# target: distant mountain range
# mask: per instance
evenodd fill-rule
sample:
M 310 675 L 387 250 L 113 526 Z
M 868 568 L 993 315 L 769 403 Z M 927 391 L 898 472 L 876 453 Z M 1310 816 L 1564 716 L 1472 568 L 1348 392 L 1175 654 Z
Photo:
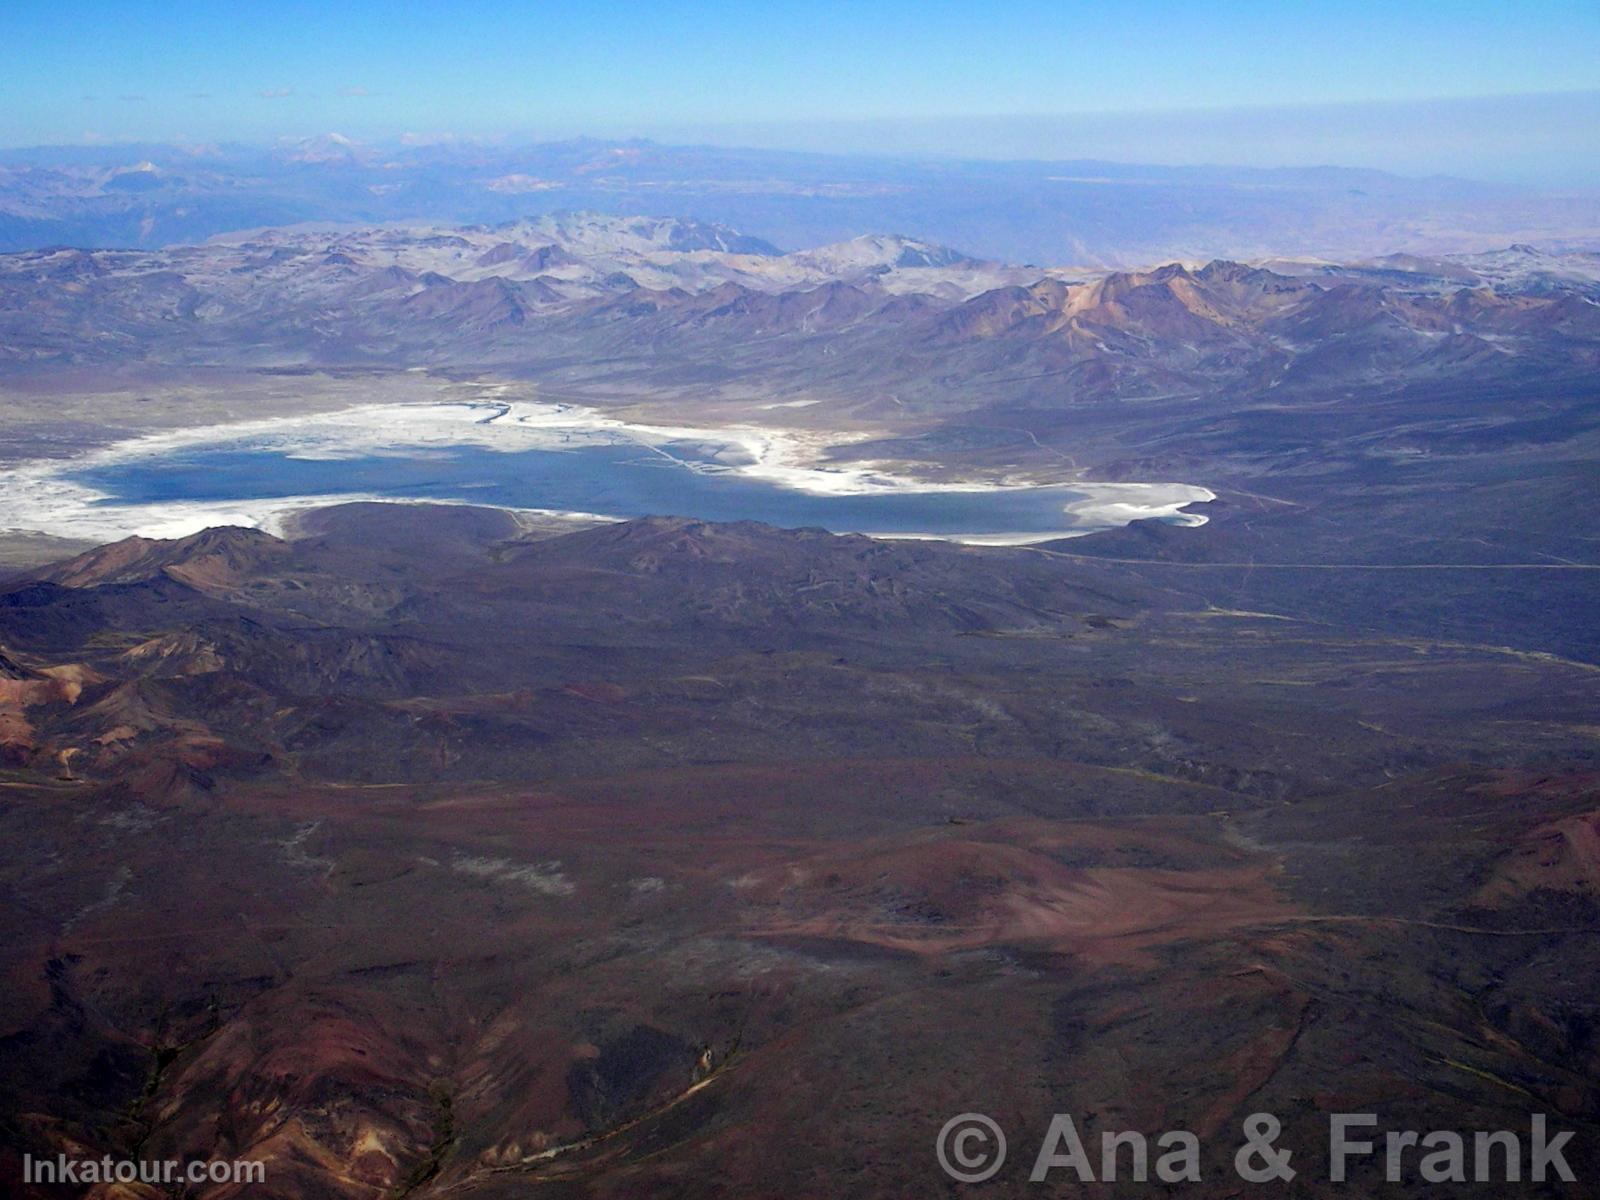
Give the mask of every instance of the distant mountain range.
M 1600 332 L 1600 253 L 1552 255 L 1521 245 L 1484 254 L 1387 257 L 1344 265 L 1274 259 L 1273 268 L 1225 261 L 1131 272 L 1003 265 L 918 239 L 876 234 L 793 254 L 715 223 L 568 212 L 493 226 L 301 227 L 225 236 L 203 245 L 156 251 L 46 250 L 0 258 L 0 365 L 15 371 L 71 364 L 269 368 L 450 366 L 561 374 L 567 382 L 603 382 L 647 370 L 654 390 L 715 382 L 752 392 L 800 394 L 933 413 L 972 408 L 992 395 L 1055 409 L 1096 396 L 1133 399 L 1176 392 L 1289 395 L 1333 386 L 1362 387 L 1399 378 L 1510 378 L 1537 368 L 1545 381 L 1593 370 Z
M 889 228 L 1006 261 L 1128 267 L 1167 259 L 1256 258 L 1279 254 L 1347 259 L 1393 252 L 1434 253 L 1485 249 L 1517 240 L 1557 249 L 1600 245 L 1600 207 L 1594 195 L 1557 195 L 1446 178 L 1410 179 L 1365 169 L 1170 168 L 1095 161 L 997 162 L 808 154 L 590 140 L 518 146 L 473 144 L 368 146 L 334 133 L 267 147 L 126 145 L 0 151 L 0 251 L 63 245 L 134 248 L 198 241 L 220 233 L 303 222 L 373 223 L 398 220 L 497 223 L 564 210 L 589 208 L 636 215 L 688 214 L 745 229 L 760 229 L 784 249 L 833 243 Z

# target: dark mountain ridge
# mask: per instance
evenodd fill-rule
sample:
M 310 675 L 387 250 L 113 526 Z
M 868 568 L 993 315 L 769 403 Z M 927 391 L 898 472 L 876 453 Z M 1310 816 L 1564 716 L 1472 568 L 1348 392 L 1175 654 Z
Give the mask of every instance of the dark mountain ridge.
M 926 1142 L 960 1100 L 935 1087 L 953 1038 L 978 1051 L 964 1070 L 1022 1141 L 1040 1134 L 1020 1113 L 1120 1112 L 1134 1071 L 1141 1105 L 1118 1123 L 1198 1129 L 1213 1156 L 1197 1196 L 1232 1195 L 1228 1134 L 1249 1111 L 1280 1110 L 1295 1145 L 1320 1146 L 1326 1117 L 1304 1098 L 1336 1076 L 1367 1110 L 1436 1127 L 1517 1127 L 1531 1104 L 1579 1135 L 1572 1166 L 1589 1171 L 1600 1106 L 1587 1012 L 1600 893 L 1593 738 L 1572 722 L 1595 705 L 1592 666 L 1394 630 L 1398 612 L 1439 586 L 1402 573 L 1377 597 L 1336 577 L 1345 608 L 1331 617 L 1315 592 L 1279 591 L 1267 612 L 1242 570 L 1170 566 L 1195 539 L 1256 537 L 1271 505 L 1193 531 L 1148 525 L 1039 550 L 969 548 L 657 517 L 548 537 L 493 509 L 359 504 L 309 513 L 289 540 L 238 528 L 108 545 L 0 588 L 0 757 L 5 1006 L 0 1051 L 0 1170 L 54 1153 L 260 1160 L 268 1197 L 504 1196 L 534 1185 L 597 1198 L 667 1193 L 693 1177 L 697 1194 L 934 1192 L 944 1186 Z M 822 1163 L 786 1148 L 844 1133 L 873 1152 Z M 1313 1148 L 1299 1161 L 1311 1196 L 1335 1196 Z M 995 1185 L 1016 1196 L 1030 1190 L 1022 1168 Z

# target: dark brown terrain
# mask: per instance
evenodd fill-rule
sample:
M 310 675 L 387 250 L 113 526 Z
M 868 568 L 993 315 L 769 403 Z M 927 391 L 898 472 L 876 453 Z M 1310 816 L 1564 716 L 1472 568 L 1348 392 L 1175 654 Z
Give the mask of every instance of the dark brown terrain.
M 1379 628 L 1371 603 L 1430 602 L 1439 581 L 1411 571 L 1379 598 L 1353 587 L 1338 620 L 1321 594 L 1246 611 L 1239 569 L 1123 563 L 1138 529 L 1038 550 L 986 550 L 655 518 L 534 541 L 491 510 L 358 506 L 318 513 L 293 541 L 224 528 L 177 542 L 123 542 L 12 583 L 0 596 L 6 1005 L 0 1052 L 8 1174 L 22 1151 L 264 1159 L 263 1197 L 953 1195 L 931 1152 L 944 1118 L 971 1108 L 994 1114 L 1018 1147 L 992 1194 L 1032 1194 L 1025 1174 L 1050 1113 L 1072 1112 L 1091 1130 L 1192 1128 L 1209 1147 L 1202 1196 L 1237 1193 L 1226 1155 L 1245 1113 L 1277 1111 L 1304 1154 L 1301 1195 L 1334 1194 L 1317 1168 L 1326 1112 L 1372 1110 L 1399 1128 L 1522 1128 L 1535 1110 L 1580 1133 L 1574 1166 L 1592 1180 L 1600 1121 L 1595 997 L 1600 888 L 1597 668 L 1589 662 Z M 1227 516 L 1182 536 L 1201 554 L 1250 531 Z

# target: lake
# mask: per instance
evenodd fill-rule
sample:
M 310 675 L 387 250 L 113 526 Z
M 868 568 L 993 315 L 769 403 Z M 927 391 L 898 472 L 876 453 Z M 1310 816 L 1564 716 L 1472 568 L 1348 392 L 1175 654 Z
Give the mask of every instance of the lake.
M 1063 510 L 1092 492 L 1060 485 L 978 491 L 876 491 L 853 494 L 814 494 L 729 469 L 675 447 L 670 455 L 657 448 L 626 444 L 601 444 L 564 449 L 492 450 L 472 445 L 350 457 L 299 457 L 285 451 L 242 445 L 190 449 L 108 463 L 72 472 L 66 477 L 104 494 L 97 505 L 156 505 L 174 502 L 221 502 L 328 497 L 357 493 L 416 501 L 464 501 L 482 505 L 589 513 L 621 518 L 668 514 L 717 521 L 749 519 L 785 527 L 821 527 L 831 531 L 952 537 L 1015 534 L 1041 536 L 1079 532 L 1121 522 L 1081 519 Z

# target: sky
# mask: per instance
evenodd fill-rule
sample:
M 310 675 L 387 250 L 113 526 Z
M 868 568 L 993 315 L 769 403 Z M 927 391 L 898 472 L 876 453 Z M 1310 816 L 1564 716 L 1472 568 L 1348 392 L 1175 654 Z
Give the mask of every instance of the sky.
M 267 141 L 333 131 L 373 141 L 411 134 L 477 137 L 662 136 L 816 149 L 981 153 L 998 143 L 1023 157 L 1100 157 L 1173 162 L 1195 154 L 1193 113 L 1234 113 L 1207 161 L 1401 166 L 1409 147 L 1433 169 L 1469 168 L 1481 176 L 1573 173 L 1573 154 L 1600 160 L 1600 136 L 1561 118 L 1563 94 L 1600 94 L 1600 4 L 1593 0 L 1294 3 L 1074 3 L 810 2 L 728 3 L 375 3 L 370 0 L 159 2 L 5 0 L 0 6 L 0 146 L 112 141 Z M 1529 139 L 1517 164 L 1502 162 L 1518 121 Z M 1074 139 L 1125 153 L 1071 152 Z M 1437 102 L 1491 97 L 1486 107 Z M 1475 145 L 1474 127 L 1495 126 Z

